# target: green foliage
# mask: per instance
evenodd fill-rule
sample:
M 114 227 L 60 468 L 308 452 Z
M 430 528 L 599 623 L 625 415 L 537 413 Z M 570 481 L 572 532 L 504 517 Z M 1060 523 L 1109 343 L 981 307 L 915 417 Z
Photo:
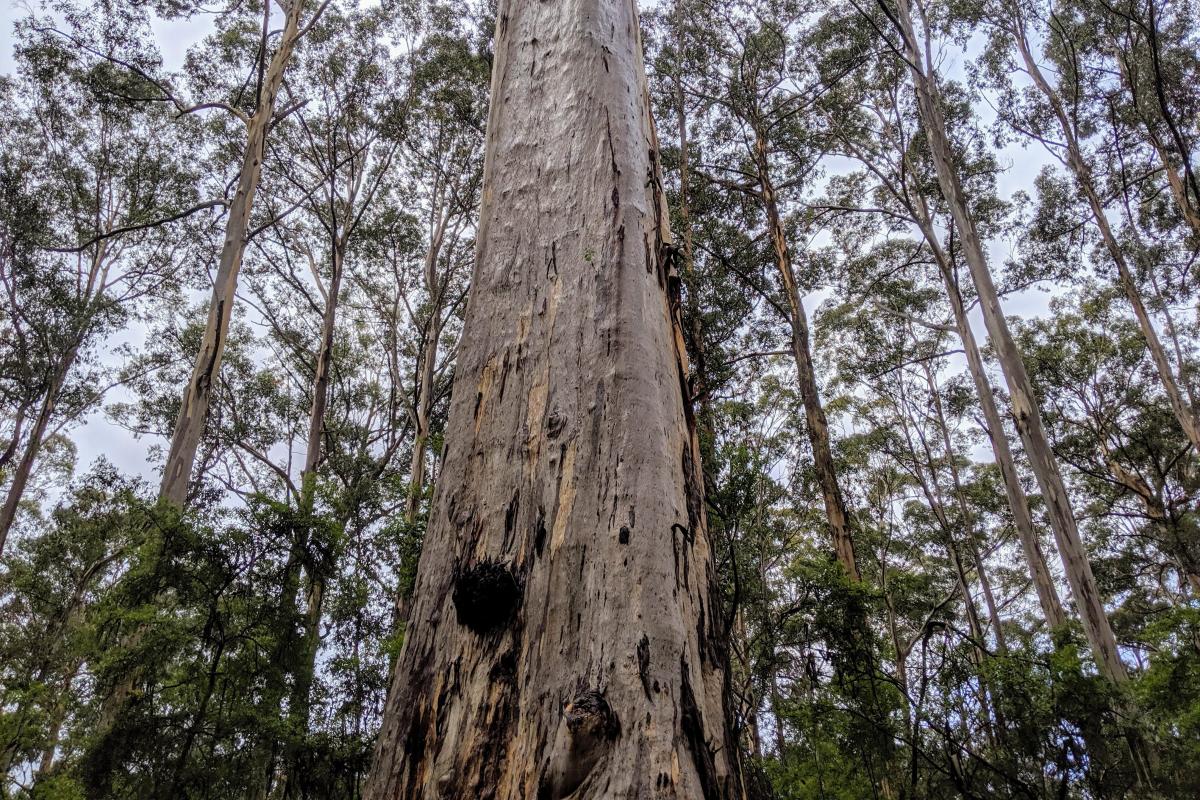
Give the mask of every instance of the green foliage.
M 642 4 L 650 93 L 680 275 L 680 302 L 729 658 L 730 712 L 752 798 L 1062 798 L 1200 797 L 1200 466 L 1128 302 L 1131 286 L 1144 300 L 1190 414 L 1198 405 L 1196 137 L 1200 136 L 1200 15 L 1193 0 L 925 1 L 678 0 Z M 331 2 L 299 40 L 267 139 L 238 293 L 186 512 L 161 506 L 134 473 L 176 422 L 179 392 L 199 347 L 214 266 L 264 62 L 274 53 L 277 15 L 258 0 L 213 8 L 179 0 L 88 4 L 54 0 L 16 24 L 13 74 L 0 83 L 0 484 L 17 508 L 0 564 L 0 759 L 4 798 L 360 798 L 392 665 L 400 653 L 438 471 L 481 196 L 496 3 Z M 1105 607 L 1131 678 L 1122 686 L 1101 678 L 1060 568 L 1043 498 L 1011 419 L 990 422 L 963 357 L 956 299 L 973 326 L 979 304 L 962 238 L 978 234 L 1001 292 Z M 852 583 L 836 559 L 795 352 L 807 337 L 862 581 Z M 1038 539 L 1070 621 L 1051 631 L 1033 588 L 992 436 L 1009 439 Z M 929 71 L 954 173 L 977 231 L 963 231 L 952 216 L 914 88 L 914 69 Z M 102 430 L 123 432 L 140 444 L 74 474 Z M 174 70 L 155 45 L 187 24 L 205 32 Z M 982 384 L 1008 415 L 1009 401 L 982 327 L 973 327 L 986 360 Z M 1154 754 L 1155 787 L 1140 784 L 1129 747 L 1141 739 Z M 1095 187 L 1114 240 L 1106 243 L 1085 189 Z M 1048 82 L 1038 86 L 1020 49 L 1020 33 Z M 779 232 L 797 285 L 782 278 Z M 1129 264 L 1129 285 L 1116 271 L 1113 246 Z

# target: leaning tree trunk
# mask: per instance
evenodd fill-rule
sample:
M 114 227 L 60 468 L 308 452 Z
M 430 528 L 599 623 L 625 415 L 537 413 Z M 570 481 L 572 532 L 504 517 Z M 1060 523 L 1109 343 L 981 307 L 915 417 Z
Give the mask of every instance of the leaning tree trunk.
M 940 188 L 961 238 L 964 256 L 978 296 L 986 327 L 1004 374 L 1013 406 L 1013 419 L 1040 488 L 1066 574 L 1098 670 L 1114 687 L 1125 688 L 1129 679 L 1073 513 L 1057 460 L 1052 450 L 1041 417 L 1040 410 L 1020 352 L 1003 314 L 982 243 L 958 174 L 946 129 L 929 46 L 920 51 L 910 13 L 910 0 L 896 0 L 898 29 L 902 36 L 920 115 Z M 1144 785 L 1152 784 L 1152 756 L 1139 732 L 1132 726 L 1125 730 L 1140 782 Z
M 35 464 L 45 443 L 46 434 L 58 405 L 68 374 L 76 359 L 78 351 L 78 343 L 66 353 L 57 366 L 49 382 L 36 419 L 12 478 L 3 504 L 0 508 L 0 554 L 4 549 L 8 534 L 14 522 Z
M 1194 449 L 1200 454 L 1200 424 L 1193 409 L 1185 398 L 1163 345 L 1153 323 L 1123 249 L 1109 223 L 1105 209 L 1077 135 L 1077 129 L 1067 112 L 1062 99 L 1046 78 L 1031 51 L 1022 19 L 1017 18 L 1012 21 L 1012 36 L 1026 70 L 1049 104 L 1062 134 L 1067 154 L 1066 161 L 1087 201 L 1105 246 L 1118 271 L 1118 281 L 1132 309 L 1175 417 Z
M 1154 3 L 1150 1 L 1147 5 L 1148 17 L 1143 28 L 1148 35 L 1147 39 L 1153 72 L 1149 79 L 1154 89 L 1154 105 L 1158 105 L 1158 115 L 1169 131 L 1172 147 L 1163 141 L 1139 96 L 1140 92 L 1136 74 L 1129 69 L 1129 65 L 1117 39 L 1112 37 L 1113 57 L 1130 100 L 1145 129 L 1148 142 L 1153 149 L 1165 176 L 1170 193 L 1184 220 L 1195 234 L 1200 234 L 1200 209 L 1196 204 L 1200 199 L 1200 188 L 1186 156 L 1188 151 L 1173 114 L 1165 90 L 1154 9 Z M 1178 167 L 1175 162 L 1177 158 L 1183 162 Z M 1130 51 L 1130 58 L 1136 56 Z
M 770 175 L 765 138 L 756 132 L 754 146 L 754 159 L 776 266 L 788 304 L 791 341 L 801 399 L 805 408 L 806 429 L 810 442 L 816 475 L 820 484 L 836 557 L 850 579 L 856 582 L 860 580 L 845 502 L 839 484 L 831 446 L 828 422 L 820 397 L 812 355 L 808 322 L 795 275 L 774 185 Z
M 283 83 L 284 71 L 302 31 L 299 22 L 305 0 L 292 0 L 288 9 L 279 45 L 263 75 L 257 106 L 247 125 L 247 138 L 236 192 L 230 204 L 225 236 L 214 283 L 207 323 L 190 379 L 184 389 L 159 492 L 160 499 L 181 507 L 186 502 L 189 483 L 229 330 L 242 258 L 249 232 L 250 215 L 260 179 L 266 138 L 275 114 L 276 97 Z
M 1065 624 L 1067 619 L 1033 524 L 1032 513 L 1018 474 L 1013 456 L 985 369 L 984 362 L 968 318 L 962 296 L 952 272 L 949 259 L 934 231 L 923 202 L 921 208 L 922 218 L 917 222 L 934 252 L 953 313 L 956 330 L 962 343 L 970 375 L 975 386 L 992 450 L 1000 470 L 1015 529 L 1047 624 L 1053 630 Z
M 496 800 L 631 797 L 728 799 L 742 796 L 729 720 L 728 681 L 714 566 L 706 529 L 698 451 L 686 387 L 687 364 L 678 327 L 677 280 L 661 185 L 635 6 L 628 0 L 504 0 L 499 4 L 483 198 L 472 296 L 464 327 L 447 429 L 447 445 L 405 640 L 393 678 L 367 798 L 492 798 Z
M 898 7 L 917 98 L 939 184 L 960 235 L 964 255 L 979 298 L 985 325 L 1000 362 L 1013 403 L 1013 417 L 1042 492 L 1071 589 L 1079 609 L 1081 620 L 1100 671 L 1114 683 L 1122 684 L 1128 679 L 1077 526 L 1060 472 L 1041 419 L 1040 411 L 1020 353 L 1001 308 L 984 251 L 958 176 L 932 76 L 920 65 L 926 62 L 917 46 L 907 0 L 899 0 Z

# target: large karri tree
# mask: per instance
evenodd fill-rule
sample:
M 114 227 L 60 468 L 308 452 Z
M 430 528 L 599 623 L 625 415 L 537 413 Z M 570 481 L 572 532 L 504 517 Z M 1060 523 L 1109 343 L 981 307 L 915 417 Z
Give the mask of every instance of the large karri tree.
M 382 798 L 735 798 L 743 795 L 730 723 L 721 617 L 678 316 L 674 250 L 666 218 L 634 0 L 500 0 L 498 11 L 484 186 L 473 287 L 458 357 L 443 462 L 404 642 L 395 670 L 367 797 Z

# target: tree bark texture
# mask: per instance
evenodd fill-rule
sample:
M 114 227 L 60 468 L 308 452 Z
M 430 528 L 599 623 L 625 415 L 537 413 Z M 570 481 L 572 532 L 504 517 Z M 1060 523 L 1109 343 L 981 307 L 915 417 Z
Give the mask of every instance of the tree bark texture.
M 698 448 L 686 387 L 687 363 L 678 322 L 678 279 L 662 193 L 635 7 L 631 0 L 503 0 L 499 3 L 483 197 L 475 270 L 447 426 L 447 444 L 403 649 L 395 669 L 367 798 L 491 798 L 495 800 L 585 798 L 731 798 L 742 796 L 730 726 L 724 633 L 704 512 Z

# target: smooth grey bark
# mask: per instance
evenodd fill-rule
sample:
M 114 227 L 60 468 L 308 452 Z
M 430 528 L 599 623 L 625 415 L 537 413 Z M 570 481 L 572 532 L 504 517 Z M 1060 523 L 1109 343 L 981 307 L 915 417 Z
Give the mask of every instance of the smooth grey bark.
M 952 311 L 954 327 L 962 344 L 970 374 L 983 415 L 985 429 L 1002 476 L 1007 500 L 1013 516 L 1013 521 L 1044 617 L 1052 629 L 1063 625 L 1067 620 L 1035 528 L 1029 502 L 1021 483 L 980 350 L 966 312 L 955 269 L 936 231 L 926 197 L 912 188 L 915 182 L 904 178 L 914 172 L 906 145 L 895 147 L 899 152 L 896 168 L 902 176 L 898 181 L 883 172 L 876 157 L 866 152 L 852 139 L 843 134 L 842 140 L 851 154 L 879 179 L 882 187 L 898 201 L 921 233 L 937 264 Z
M 1001 473 L 1007 500 L 1013 516 L 1013 524 L 1047 625 L 1053 630 L 1068 622 L 1034 526 L 1028 499 L 1021 484 L 1014 459 L 992 391 L 980 351 L 969 322 L 961 295 L 949 272 L 945 268 L 945 262 L 939 257 L 943 278 L 954 316 L 956 329 L 965 352 L 968 367 L 979 399 L 988 438 Z
M 477 258 L 447 425 L 447 445 L 417 579 L 414 603 L 388 699 L 366 798 L 574 799 L 612 797 L 729 798 L 742 796 L 728 714 L 728 679 L 714 564 L 707 535 L 698 450 L 686 389 L 687 363 L 677 322 L 677 284 L 634 4 L 628 0 L 503 0 L 499 5 Z
M 178 506 L 185 504 L 194 461 L 202 436 L 229 329 L 243 254 L 249 234 L 249 221 L 260 179 L 266 136 L 275 119 L 277 94 L 282 86 L 284 73 L 296 44 L 305 29 L 300 26 L 300 17 L 305 4 L 304 0 L 293 0 L 288 4 L 278 47 L 261 77 L 262 82 L 254 113 L 246 120 L 247 136 L 236 192 L 228 207 L 229 215 L 212 294 L 206 326 L 191 376 L 184 390 L 169 449 L 158 498 Z

